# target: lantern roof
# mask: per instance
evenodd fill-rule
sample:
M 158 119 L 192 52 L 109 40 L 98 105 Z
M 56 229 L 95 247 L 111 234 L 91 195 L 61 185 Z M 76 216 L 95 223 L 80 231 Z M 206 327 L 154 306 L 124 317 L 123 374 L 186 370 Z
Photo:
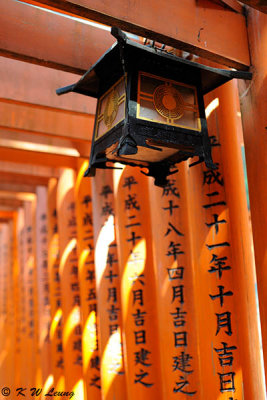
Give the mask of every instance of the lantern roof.
M 169 53 L 161 49 L 144 45 L 129 39 L 120 29 L 113 27 L 111 33 L 119 40 L 101 56 L 98 60 L 81 78 L 78 82 L 68 86 L 60 88 L 56 91 L 58 95 L 64 94 L 70 92 L 75 92 L 96 98 L 100 96 L 100 82 L 113 80 L 114 82 L 120 78 L 125 73 L 124 68 L 127 70 L 129 66 L 133 67 L 134 64 L 142 65 L 142 59 L 147 65 L 152 64 L 163 64 L 167 65 L 180 76 L 193 76 L 197 74 L 200 78 L 201 90 L 204 95 L 223 84 L 234 78 L 241 79 L 252 79 L 252 74 L 248 71 L 240 71 L 228 69 L 220 69 L 211 67 L 185 59 Z

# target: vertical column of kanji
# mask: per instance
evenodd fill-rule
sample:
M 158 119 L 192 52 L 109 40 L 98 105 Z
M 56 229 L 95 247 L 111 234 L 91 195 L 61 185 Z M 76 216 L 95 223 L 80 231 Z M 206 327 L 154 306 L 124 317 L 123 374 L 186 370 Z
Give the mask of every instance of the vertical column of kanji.
M 39 332 L 39 344 L 41 360 L 42 380 L 42 387 L 45 393 L 46 392 L 51 380 L 50 376 L 51 372 L 50 336 L 49 338 L 50 320 L 51 317 L 50 312 L 49 288 L 48 273 L 48 243 L 47 236 L 48 232 L 47 221 L 47 188 L 43 186 L 38 186 L 36 189 L 37 200 L 36 215 L 36 248 L 37 286 L 38 290 Z
M 27 386 L 27 391 L 33 387 L 41 387 L 41 381 L 40 353 L 38 345 L 38 313 L 37 290 L 36 259 L 36 244 L 35 227 L 36 200 L 31 201 L 26 201 L 24 205 L 25 213 L 25 228 L 26 228 L 24 240 L 25 240 L 25 258 L 26 256 L 24 274 L 26 298 L 27 340 L 27 367 L 29 370 L 29 380 L 25 386 Z
M 57 190 L 58 182 L 56 178 L 50 178 L 48 185 L 48 274 L 50 294 L 50 304 L 51 322 L 50 331 L 51 353 L 51 360 L 52 376 L 50 386 L 55 388 L 55 391 L 62 392 L 65 387 L 63 348 L 63 344 L 62 340 L 63 336 L 63 332 L 62 328 L 63 324 L 62 318 L 60 278 L 59 269 L 60 258 L 59 251 L 58 221 L 57 214 Z
M 247 26 L 253 76 L 252 81 L 239 81 L 242 120 L 243 124 L 247 168 L 248 184 L 250 200 L 251 218 L 254 244 L 258 286 L 259 302 L 261 317 L 262 339 L 263 350 L 265 361 L 265 378 L 267 382 L 267 279 L 266 272 L 267 268 L 266 245 L 266 240 L 265 233 L 267 222 L 267 187 L 266 183 L 267 179 L 267 170 L 266 166 L 267 154 L 267 123 L 266 119 L 267 99 L 267 31 L 266 27 L 267 23 L 267 15 L 251 7 L 247 7 Z M 257 4 L 267 4 L 263 0 Z
M 229 210 L 226 202 L 219 137 L 217 128 L 216 111 L 218 99 L 213 99 L 206 108 L 209 132 L 213 151 L 213 158 L 218 168 L 215 170 L 209 169 L 203 164 L 188 169 L 188 197 L 190 209 L 189 218 L 191 229 L 193 266 L 195 277 L 196 310 L 199 338 L 200 370 L 200 378 L 203 394 L 207 398 L 218 398 L 228 400 L 239 400 L 243 398 L 243 373 L 240 361 L 239 338 L 241 328 L 238 324 L 239 318 L 236 312 L 235 304 L 236 298 L 234 281 L 232 252 L 234 249 L 231 243 L 229 224 Z
M 28 372 L 27 377 L 27 381 L 23 383 L 23 387 L 32 387 L 34 383 L 34 368 L 35 364 L 34 341 L 34 301 L 33 294 L 34 290 L 33 285 L 34 263 L 35 259 L 34 255 L 33 242 L 33 223 L 31 213 L 31 202 L 25 202 L 24 205 L 25 220 L 24 237 L 23 237 L 25 249 L 24 255 L 25 257 L 24 280 L 25 290 L 25 318 L 25 332 L 26 336 L 25 338 L 26 352 L 27 356 L 25 360 L 25 367 Z
M 262 359 L 261 358 L 259 323 L 257 302 L 256 281 L 251 229 L 249 222 L 249 218 L 246 197 L 246 192 L 242 158 L 241 145 L 243 144 L 242 129 L 239 113 L 239 101 L 237 87 L 237 83 L 233 81 L 224 85 L 215 92 L 218 96 L 219 100 L 219 106 L 216 110 L 219 128 L 221 133 L 220 138 L 222 156 L 223 162 L 222 167 L 225 177 L 225 188 L 230 220 L 231 242 L 234 250 L 232 253 L 234 267 L 232 271 L 235 284 L 235 309 L 238 316 L 238 323 L 243 334 L 239 336 L 239 340 L 240 360 L 242 364 L 244 389 L 244 394 L 245 398 L 264 398 L 265 394 L 264 379 L 264 372 L 263 363 L 258 361 Z
M 187 214 L 188 214 L 185 163 L 179 165 L 179 172 L 171 177 L 167 185 L 163 188 L 156 187 L 151 179 L 149 188 L 154 258 L 154 263 L 156 271 L 158 313 L 159 323 L 159 337 L 161 357 L 161 369 L 164 392 L 164 399 L 181 399 L 192 396 L 196 399 L 201 398 L 201 393 L 198 372 L 198 358 L 197 337 L 195 313 L 195 298 L 193 282 L 194 278 L 192 270 L 190 238 Z
M 118 265 L 117 244 L 115 235 L 114 216 L 114 201 L 112 171 L 98 170 L 96 175 L 92 182 L 93 213 L 94 227 L 95 251 L 95 267 L 97 290 L 97 298 L 99 329 L 100 335 L 101 371 L 102 399 L 111 400 L 115 398 L 119 400 L 127 399 L 125 383 L 125 377 L 122 346 L 122 326 L 121 303 L 121 282 Z
M 96 318 L 97 318 L 95 277 L 94 260 L 94 241 L 92 211 L 91 189 L 90 180 L 83 178 L 84 173 L 88 166 L 88 162 L 81 162 L 75 186 L 76 213 L 77 219 L 77 245 L 79 262 L 78 262 L 81 304 L 82 330 L 82 340 L 76 341 L 76 347 L 83 351 L 83 365 L 85 392 L 88 399 L 97 400 L 101 398 L 100 371 L 99 344 Z
M 25 384 L 26 380 L 26 372 L 24 366 L 24 361 L 26 356 L 25 335 L 26 331 L 25 322 L 26 318 L 25 301 L 25 286 L 23 276 L 24 278 L 24 251 L 23 240 L 24 218 L 24 210 L 21 206 L 18 211 L 16 228 L 17 254 L 18 261 L 17 278 L 16 282 L 17 288 L 16 306 L 17 324 L 16 358 L 15 367 L 15 384 L 16 388 L 21 387 Z
M 137 168 L 127 167 L 122 171 L 117 170 L 114 175 L 114 183 L 116 227 L 118 235 L 118 249 L 121 280 L 121 288 L 124 348 L 125 352 L 126 384 L 129 399 L 162 399 L 162 387 L 159 363 L 158 322 L 155 288 L 155 277 L 153 267 L 152 242 L 150 220 L 150 207 L 148 197 L 147 179 L 141 175 Z
M 82 351 L 77 345 L 82 338 L 82 334 L 80 316 L 80 293 L 78 277 L 77 235 L 76 214 L 75 209 L 74 188 L 76 175 L 74 171 L 70 169 L 64 169 L 61 173 L 58 184 L 57 199 L 58 230 L 59 234 L 60 265 L 59 269 L 62 300 L 63 326 L 63 351 L 64 357 L 65 387 L 66 391 L 73 391 L 77 397 L 82 400 L 84 397 L 82 362 Z

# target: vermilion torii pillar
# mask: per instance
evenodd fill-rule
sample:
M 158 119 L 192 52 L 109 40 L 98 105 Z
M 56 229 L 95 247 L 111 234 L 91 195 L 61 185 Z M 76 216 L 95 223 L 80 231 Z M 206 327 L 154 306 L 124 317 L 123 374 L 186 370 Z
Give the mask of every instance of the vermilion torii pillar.
M 36 247 L 37 289 L 39 322 L 38 327 L 39 331 L 38 336 L 38 340 L 40 352 L 42 377 L 42 386 L 47 393 L 51 381 L 51 356 L 50 335 L 49 333 L 51 320 L 50 307 L 48 269 L 48 224 L 47 193 L 47 188 L 44 186 L 37 186 L 36 191 L 37 202 L 36 209 Z
M 118 262 L 118 244 L 115 232 L 115 201 L 113 183 L 112 171 L 104 170 L 98 170 L 92 182 L 92 202 L 94 233 L 95 263 L 97 301 L 99 328 L 99 338 L 101 361 L 101 375 L 102 395 L 104 400 L 112 400 L 115 396 L 118 400 L 122 400 L 127 397 L 126 390 L 125 360 L 124 355 L 123 344 L 124 332 L 122 322 L 122 275 L 120 274 Z
M 122 325 L 123 332 L 127 395 L 129 400 L 136 398 L 150 400 L 157 398 L 163 398 L 161 375 L 159 367 L 158 310 L 156 305 L 155 276 L 152 248 L 153 242 L 151 233 L 147 183 L 146 179 L 137 168 L 126 167 L 121 171 L 117 169 L 114 173 L 115 219 L 117 237 L 119 264 L 119 272 L 121 279 Z
M 82 365 L 82 354 L 81 347 L 82 331 L 80 315 L 80 291 L 78 277 L 77 233 L 77 227 L 75 206 L 74 189 L 76 175 L 73 169 L 63 169 L 59 179 L 57 191 L 57 207 L 60 262 L 59 269 L 62 305 L 61 303 L 63 322 L 63 336 L 62 338 L 63 344 L 65 386 L 65 391 L 69 392 L 73 391 L 78 398 L 82 400 L 84 397 L 84 389 Z
M 263 350 L 265 361 L 265 376 L 267 379 L 267 312 L 266 308 L 267 300 L 267 284 L 266 269 L 267 265 L 265 232 L 267 223 L 267 190 L 266 186 L 267 174 L 266 164 L 267 156 L 267 126 L 266 119 L 267 97 L 267 60 L 266 56 L 267 48 L 267 15 L 261 12 L 248 7 L 247 11 L 248 33 L 249 47 L 250 47 L 253 78 L 251 83 L 241 82 L 239 85 L 239 90 L 244 137 L 249 192 L 251 212 L 251 217 L 255 255 L 258 289 L 262 334 Z
M 52 377 L 49 389 L 54 386 L 55 391 L 64 391 L 65 387 L 64 362 L 63 349 L 63 329 L 62 304 L 60 281 L 59 268 L 60 261 L 59 246 L 58 224 L 57 211 L 57 194 L 58 180 L 55 178 L 50 178 L 48 185 L 47 214 L 48 216 L 48 272 L 50 295 L 50 304 L 51 322 L 50 331 L 51 353 L 51 369 Z
M 82 352 L 85 396 L 89 399 L 96 400 L 100 400 L 101 396 L 101 384 L 100 371 L 101 365 L 99 349 L 99 340 L 97 324 L 97 302 L 94 255 L 94 238 L 92 208 L 91 180 L 83 178 L 84 173 L 88 166 L 88 162 L 81 160 L 75 184 L 75 196 L 77 224 L 77 246 L 78 270 L 81 304 L 81 315 L 82 337 L 80 344 Z

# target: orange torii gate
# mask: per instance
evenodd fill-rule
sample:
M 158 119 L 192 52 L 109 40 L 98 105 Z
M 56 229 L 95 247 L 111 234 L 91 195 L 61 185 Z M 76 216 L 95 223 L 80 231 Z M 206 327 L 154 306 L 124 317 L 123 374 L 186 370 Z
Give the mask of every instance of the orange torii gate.
M 213 152 L 220 169 L 213 173 L 203 166 L 189 167 L 189 163 L 180 164 L 168 187 L 162 190 L 157 188 L 136 169 L 127 168 L 112 175 L 98 172 L 92 183 L 92 193 L 87 180 L 72 179 L 83 161 L 78 158 L 33 154 L 30 159 L 27 151 L 1 147 L 0 153 L 5 160 L 14 162 L 14 156 L 20 162 L 73 168 L 72 172 L 63 171 L 59 184 L 50 181 L 49 244 L 53 239 L 53 231 L 57 222 L 51 212 L 58 207 L 60 221 L 59 238 L 62 256 L 68 244 L 64 238 L 67 234 L 71 243 L 77 240 L 79 257 L 89 244 L 98 252 L 87 260 L 79 259 L 80 286 L 76 275 L 71 281 L 64 258 L 58 272 L 56 248 L 50 262 L 50 284 L 52 288 L 56 271 L 63 276 L 50 298 L 52 313 L 50 336 L 54 340 L 62 315 L 64 362 L 56 380 L 65 377 L 66 382 L 58 388 L 74 390 L 90 383 L 86 370 L 81 368 L 81 357 L 72 346 L 67 331 L 68 304 L 74 292 L 81 297 L 81 313 L 77 308 L 73 315 L 77 325 L 86 326 L 87 308 L 95 304 L 101 315 L 92 321 L 90 334 L 98 331 L 100 348 L 88 357 L 86 334 L 83 352 L 97 385 L 102 386 L 101 397 L 107 399 L 113 394 L 130 399 L 136 396 L 150 399 L 217 398 L 221 400 L 264 399 L 265 395 L 257 303 L 255 267 L 246 198 L 241 148 L 242 132 L 237 86 L 235 81 L 220 88 L 206 99 L 209 126 L 213 139 Z M 266 219 L 266 139 L 265 131 L 266 89 L 266 61 L 263 56 L 267 43 L 265 14 L 248 8 L 247 20 L 240 4 L 233 0 L 200 1 L 182 0 L 177 6 L 172 0 L 163 7 L 158 1 L 139 2 L 115 0 L 112 5 L 91 0 L 60 1 L 44 0 L 27 2 L 86 19 L 91 18 L 101 23 L 115 24 L 136 34 L 143 35 L 237 69 L 245 69 L 253 64 L 253 83 L 239 85 L 250 195 L 250 201 L 262 326 L 263 350 L 266 355 L 265 287 L 266 243 L 263 235 Z M 83 34 L 97 38 L 96 47 L 99 52 L 110 42 L 109 34 L 92 26 L 83 26 L 80 21 L 63 20 L 61 15 L 48 14 L 46 21 L 45 11 L 5 1 L 5 11 L 13 20 L 6 19 L 2 28 L 11 26 L 19 15 L 34 21 L 35 16 L 40 23 L 35 31 L 37 40 L 49 19 L 51 24 L 59 23 L 56 33 L 59 40 L 67 29 L 68 53 L 61 52 L 56 44 L 51 52 L 44 47 L 39 53 L 29 31 L 18 23 L 15 31 L 22 33 L 17 43 L 12 36 L 0 45 L 0 55 L 81 74 L 96 54 L 86 45 L 82 45 L 81 58 L 73 50 Z M 0 107 L 5 111 L 0 118 L 1 130 L 66 138 L 75 141 L 81 149 L 91 138 L 93 115 L 91 103 L 89 115 L 74 109 L 66 113 L 67 103 L 55 110 L 55 102 L 50 108 L 48 99 L 43 107 L 36 107 L 22 98 L 0 99 Z M 109 240 L 104 235 L 112 218 L 115 224 L 117 253 L 113 253 L 117 264 L 112 266 L 112 286 L 104 275 L 110 269 L 107 250 L 101 254 L 101 240 Z M 35 299 L 26 298 L 28 310 L 34 317 L 34 326 L 39 324 L 38 312 L 28 305 L 37 304 L 35 274 L 26 260 L 25 281 L 15 283 L 20 297 L 24 284 Z M 88 210 L 82 200 L 87 192 L 91 199 L 90 210 L 93 234 L 87 244 L 83 220 Z M 107 358 L 111 342 L 110 325 L 122 335 L 115 335 L 117 348 L 121 350 L 121 360 Z M 72 199 L 66 208 L 55 204 L 56 195 L 60 201 L 66 187 L 70 189 Z M 85 285 L 87 271 L 82 263 L 89 260 L 95 282 Z M 78 230 L 71 232 L 65 216 L 70 213 L 74 225 L 76 201 Z M 36 371 L 29 370 L 38 384 L 42 364 L 36 354 Z M 105 186 L 111 187 L 105 198 L 99 189 Z M 30 218 L 29 202 L 24 211 L 26 220 Z M 250 4 L 264 10 L 257 1 L 245 0 Z M 37 347 L 38 332 L 34 332 L 32 344 Z M 36 240 L 29 232 L 22 241 Z M 23 38 L 28 37 L 27 48 L 23 54 Z M 96 386 L 89 386 L 92 400 Z M 71 359 L 76 360 L 75 372 L 71 365 Z M 80 389 L 79 399 L 87 398 Z M 50 41 L 48 32 L 42 41 Z M 106 257 L 105 262 L 99 263 L 100 257 Z M 32 275 L 26 277 L 27 267 Z M 121 308 L 122 320 L 117 316 Z M 54 363 L 50 375 L 55 373 Z

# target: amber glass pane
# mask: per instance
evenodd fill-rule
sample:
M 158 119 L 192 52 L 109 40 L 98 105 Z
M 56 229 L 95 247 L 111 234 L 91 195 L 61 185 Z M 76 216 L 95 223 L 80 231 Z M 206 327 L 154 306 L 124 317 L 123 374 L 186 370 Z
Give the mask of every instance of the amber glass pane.
M 124 119 L 125 115 L 125 84 L 124 78 L 122 78 L 114 85 L 98 100 L 96 132 L 95 139 L 96 140 L 102 136 Z
M 177 82 L 141 72 L 139 73 L 138 90 L 137 118 L 184 128 L 201 131 L 200 125 L 196 91 L 195 87 L 187 85 Z

